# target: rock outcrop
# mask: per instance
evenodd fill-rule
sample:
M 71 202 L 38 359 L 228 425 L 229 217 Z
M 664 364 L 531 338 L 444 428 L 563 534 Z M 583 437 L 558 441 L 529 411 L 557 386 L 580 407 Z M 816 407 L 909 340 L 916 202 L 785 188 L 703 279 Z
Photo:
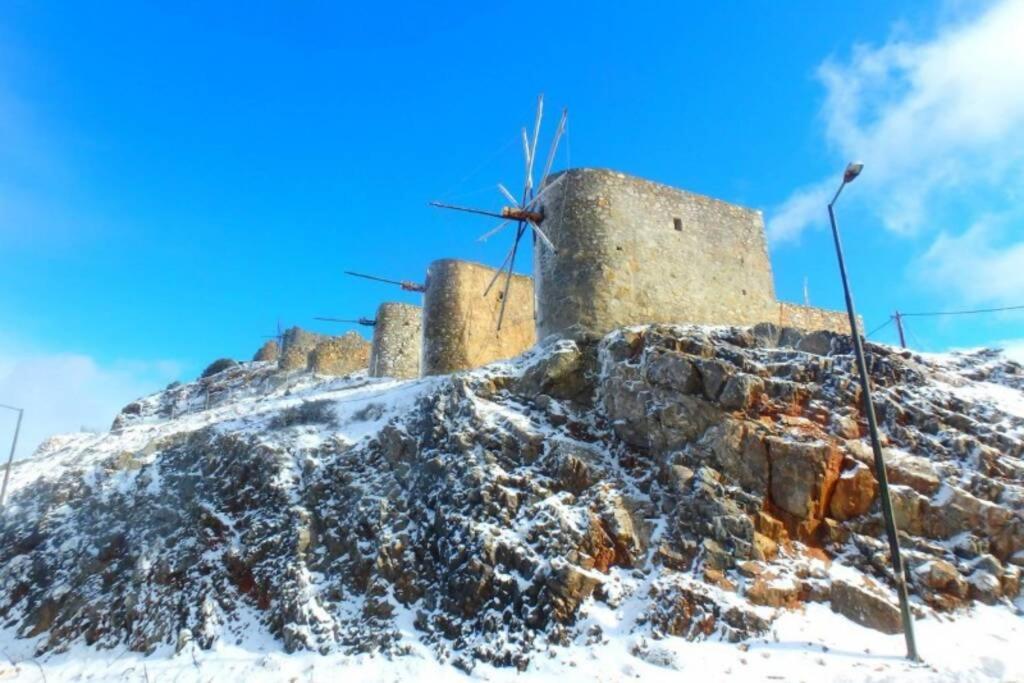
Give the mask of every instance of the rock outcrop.
M 292 650 L 404 653 L 399 624 L 412 622 L 421 642 L 467 669 L 480 660 L 522 668 L 539 648 L 581 637 L 601 639 L 596 621 L 583 619 L 597 602 L 621 609 L 623 627 L 655 637 L 746 639 L 767 632 L 779 611 L 818 601 L 863 625 L 889 632 L 900 628 L 870 449 L 866 444 L 849 338 L 832 333 L 803 334 L 770 326 L 750 328 L 651 327 L 622 329 L 603 338 L 551 343 L 516 360 L 465 374 L 416 380 L 388 390 L 358 374 L 343 380 L 278 372 L 264 364 L 248 364 L 136 401 L 113 434 L 54 443 L 44 475 L 16 482 L 0 528 L 0 614 L 45 651 L 61 651 L 76 642 L 148 651 L 161 643 L 191 642 L 207 648 L 257 623 Z M 991 389 L 1020 392 L 1021 366 L 987 354 L 960 355 L 941 362 L 869 343 L 869 361 L 916 613 L 953 612 L 975 601 L 1007 605 L 1019 592 L 1024 553 L 1024 417 L 1000 406 Z

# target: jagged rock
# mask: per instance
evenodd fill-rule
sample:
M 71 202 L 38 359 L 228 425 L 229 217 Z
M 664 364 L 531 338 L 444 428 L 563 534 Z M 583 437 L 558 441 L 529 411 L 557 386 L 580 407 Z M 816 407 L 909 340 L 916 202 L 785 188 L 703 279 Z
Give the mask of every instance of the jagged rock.
M 909 486 L 891 485 L 889 491 L 893 512 L 893 516 L 897 529 L 917 536 L 923 533 L 925 516 L 930 509 L 929 502 L 927 498 L 919 494 Z
M 730 410 L 744 410 L 755 404 L 764 392 L 764 382 L 760 377 L 744 374 L 739 374 L 729 377 L 721 393 L 719 401 L 723 408 Z
M 559 483 L 560 487 L 575 494 L 581 493 L 603 478 L 605 474 L 604 466 L 600 452 L 586 445 L 572 442 L 559 441 L 552 444 L 548 458 L 551 464 L 548 470 L 551 476 Z
M 745 590 L 744 595 L 753 604 L 772 607 L 796 607 L 800 601 L 800 585 L 791 577 L 780 577 L 762 574 L 755 578 L 752 584 Z
M 832 484 L 838 477 L 841 456 L 834 446 L 822 443 L 804 443 L 771 437 L 767 440 L 769 457 L 771 464 L 771 497 L 776 505 L 798 518 L 822 517 L 827 503 L 827 496 Z
M 832 581 L 830 597 L 832 610 L 864 626 L 889 634 L 902 633 L 902 622 L 899 608 L 870 584 L 857 585 L 842 579 L 836 579 Z
M 533 397 L 543 394 L 558 399 L 585 400 L 592 391 L 592 385 L 588 378 L 588 373 L 593 371 L 591 365 L 576 341 L 561 341 L 550 352 L 539 357 L 523 374 L 515 384 L 516 394 Z
M 877 491 L 877 482 L 870 468 L 860 462 L 855 462 L 852 468 L 841 472 L 831 496 L 829 507 L 830 514 L 835 520 L 843 521 L 860 516 L 868 512 L 875 498 Z
M 1002 596 L 1002 585 L 1000 579 L 995 575 L 982 569 L 976 569 L 967 579 L 970 589 L 970 598 L 989 604 L 996 604 Z
M 967 597 L 969 588 L 967 582 L 957 569 L 949 562 L 939 559 L 933 559 L 919 565 L 913 570 L 913 575 L 920 584 L 931 590 L 949 594 L 961 599 Z
M 699 371 L 692 360 L 684 354 L 668 350 L 659 350 L 648 355 L 645 365 L 645 380 L 652 384 L 667 387 L 684 394 L 695 394 L 701 392 L 701 376 Z
M 798 350 L 817 355 L 824 356 L 828 355 L 831 350 L 833 338 L 837 335 L 828 331 L 820 330 L 811 332 L 803 336 L 795 345 Z
M 745 423 L 731 419 L 725 419 L 717 426 L 708 429 L 703 438 L 708 445 L 722 473 L 736 480 L 738 484 L 750 491 L 760 495 L 767 493 L 769 478 L 769 464 L 767 447 L 758 432 L 756 423 Z
M 558 621 L 567 622 L 572 620 L 580 604 L 592 594 L 601 581 L 600 577 L 567 563 L 563 563 L 548 574 L 545 584 L 553 596 L 552 614 Z

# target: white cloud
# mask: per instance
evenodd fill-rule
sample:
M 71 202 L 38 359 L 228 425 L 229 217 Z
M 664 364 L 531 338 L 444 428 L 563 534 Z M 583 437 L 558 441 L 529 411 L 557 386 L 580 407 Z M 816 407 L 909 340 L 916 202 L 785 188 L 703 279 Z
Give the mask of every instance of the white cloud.
M 859 159 L 867 165 L 857 184 L 856 200 L 875 213 L 887 229 L 904 234 L 920 233 L 934 218 L 928 210 L 953 196 L 966 198 L 976 191 L 998 194 L 1009 203 L 1024 189 L 1024 16 L 1024 0 L 1002 0 L 971 20 L 947 26 L 926 42 L 891 41 L 879 47 L 857 46 L 847 62 L 829 60 L 819 68 L 819 77 L 827 92 L 823 112 L 828 141 L 836 152 L 836 176 L 798 190 L 769 215 L 769 236 L 775 241 L 794 239 L 807 227 L 824 223 L 823 199 L 837 183 L 845 161 Z
M 958 299 L 970 304 L 987 304 L 1013 306 L 1024 303 L 1024 241 L 1015 242 L 1007 239 L 1006 221 L 988 215 L 960 235 L 940 233 L 926 253 L 912 264 L 911 273 L 923 287 L 933 287 L 939 282 L 944 290 L 955 292 Z
M 179 374 L 181 366 L 171 361 L 122 361 L 104 365 L 88 356 L 74 353 L 27 353 L 6 351 L 0 353 L 0 403 L 25 408 L 17 455 L 18 459 L 28 457 L 44 439 L 54 434 L 90 429 L 106 430 L 119 410 L 131 400 L 159 389 Z M 6 459 L 16 418 L 12 411 L 0 411 L 0 451 Z

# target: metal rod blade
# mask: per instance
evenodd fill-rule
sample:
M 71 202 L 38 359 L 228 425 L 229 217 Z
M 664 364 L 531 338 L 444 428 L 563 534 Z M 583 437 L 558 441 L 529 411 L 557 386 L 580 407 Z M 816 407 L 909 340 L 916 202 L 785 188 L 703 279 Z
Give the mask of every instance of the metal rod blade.
M 553 243 L 544 232 L 540 227 L 539 224 L 533 221 L 530 221 L 530 224 L 536 234 L 540 237 L 542 242 L 553 252 L 557 251 Z
M 478 238 L 478 241 L 483 242 L 493 236 L 504 228 L 508 224 L 512 221 L 510 220 L 506 220 L 499 224 L 494 228 L 485 233 Z
M 552 143 L 538 187 L 543 188 L 545 182 L 550 174 L 551 169 L 553 165 L 560 139 L 564 132 L 567 122 L 568 109 L 564 108 L 559 123 L 553 138 Z
M 428 204 L 434 207 L 488 216 L 499 218 L 506 218 L 501 213 L 448 204 L 436 201 L 433 201 Z
M 528 134 L 526 129 L 524 126 L 521 130 L 525 164 L 525 169 L 524 198 L 532 184 L 531 172 L 532 162 L 530 155 L 530 146 Z
M 507 254 L 501 265 L 495 273 L 484 292 L 482 293 L 485 298 L 489 293 L 512 256 L 515 246 L 514 244 Z
M 497 187 L 501 193 L 505 196 L 512 205 L 517 207 L 521 204 L 502 183 L 498 183 Z
M 539 94 L 538 99 L 537 110 L 533 135 L 530 151 L 530 165 L 527 176 L 530 189 L 533 189 L 533 168 L 536 158 L 536 153 L 543 113 L 543 94 Z
M 528 210 L 538 202 L 544 194 L 557 185 L 565 178 L 565 174 L 558 176 L 556 180 L 541 189 L 541 191 L 534 196 L 523 208 Z
M 513 274 L 515 258 L 519 243 L 526 227 L 521 223 L 516 236 L 510 256 L 508 266 L 505 286 L 503 292 L 496 329 L 497 331 L 501 330 L 504 314 L 511 282 L 511 278 Z

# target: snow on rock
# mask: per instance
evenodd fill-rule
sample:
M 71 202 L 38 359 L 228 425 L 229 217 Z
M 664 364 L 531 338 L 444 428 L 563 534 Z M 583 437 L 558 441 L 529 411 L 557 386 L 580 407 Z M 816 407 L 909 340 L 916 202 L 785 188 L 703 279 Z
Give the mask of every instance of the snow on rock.
M 599 340 L 549 342 L 517 359 L 472 372 L 405 382 L 278 371 L 270 362 L 247 362 L 133 402 L 117 418 L 110 433 L 55 437 L 12 472 L 12 494 L 0 527 L 0 604 L 6 653 L 43 657 L 53 676 L 102 652 L 185 653 L 208 670 L 242 672 L 217 658 L 257 652 L 268 668 L 325 671 L 342 661 L 369 678 L 467 672 L 500 679 L 508 669 L 604 680 L 690 670 L 701 657 L 717 672 L 765 674 L 761 656 L 822 658 L 854 641 L 898 651 L 898 614 L 849 337 L 760 326 L 752 328 L 661 326 L 626 328 Z M 1021 366 L 986 352 L 931 358 L 872 344 L 867 347 L 896 511 L 912 583 L 914 609 L 924 631 L 981 618 L 1020 634 L 1020 568 L 1024 563 L 1024 428 Z M 1003 676 L 1022 667 L 987 655 L 993 644 L 979 641 L 976 658 L 945 665 L 968 676 Z M 816 622 L 834 629 L 795 654 L 775 642 Z M 915 673 L 891 657 L 880 665 L 895 679 Z M 155 660 L 130 657 L 136 670 Z

